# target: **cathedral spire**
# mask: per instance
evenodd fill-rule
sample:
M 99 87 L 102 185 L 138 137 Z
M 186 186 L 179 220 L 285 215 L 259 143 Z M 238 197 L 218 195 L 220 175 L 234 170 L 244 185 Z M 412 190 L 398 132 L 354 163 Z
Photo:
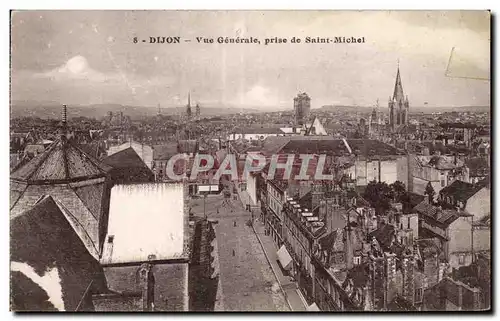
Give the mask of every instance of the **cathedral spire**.
M 396 79 L 393 97 L 393 100 L 398 101 L 396 102 L 404 101 L 404 95 L 401 78 L 400 73 L 399 64 L 399 60 L 398 62 L 398 66 Z

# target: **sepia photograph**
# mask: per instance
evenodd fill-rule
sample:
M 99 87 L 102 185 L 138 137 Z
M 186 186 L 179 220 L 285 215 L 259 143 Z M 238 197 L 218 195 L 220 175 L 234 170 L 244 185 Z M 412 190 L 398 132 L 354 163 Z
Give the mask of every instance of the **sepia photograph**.
M 10 312 L 362 312 L 368 315 L 378 312 L 492 312 L 491 209 L 492 109 L 491 86 L 491 12 L 486 10 L 408 11 L 276 10 L 11 10 L 10 15 L 10 101 L 9 252 Z

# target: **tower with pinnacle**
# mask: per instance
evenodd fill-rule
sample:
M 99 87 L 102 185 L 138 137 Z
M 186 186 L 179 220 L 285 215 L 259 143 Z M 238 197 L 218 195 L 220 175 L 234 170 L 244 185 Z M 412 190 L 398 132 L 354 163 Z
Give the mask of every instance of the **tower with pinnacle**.
M 192 115 L 192 112 L 190 100 L 190 93 L 188 93 L 188 102 L 186 108 L 186 115 L 188 119 L 191 119 Z
M 399 64 L 398 62 L 398 66 L 394 91 L 392 97 L 389 97 L 388 108 L 389 106 L 389 120 L 390 126 L 392 130 L 396 129 L 399 126 L 408 124 L 409 104 L 408 95 L 405 98 L 400 74 Z

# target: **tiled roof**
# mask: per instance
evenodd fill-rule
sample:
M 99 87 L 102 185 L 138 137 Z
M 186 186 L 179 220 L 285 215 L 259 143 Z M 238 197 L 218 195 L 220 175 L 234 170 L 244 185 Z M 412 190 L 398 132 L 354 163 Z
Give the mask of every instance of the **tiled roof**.
M 11 175 L 11 179 L 37 184 L 38 183 L 46 184 L 55 183 L 64 183 L 85 180 L 90 178 L 105 177 L 106 173 L 98 161 L 84 152 L 75 145 L 65 139 L 60 139 L 52 144 L 47 150 L 16 170 Z
M 432 205 L 427 202 L 427 200 L 425 200 L 415 206 L 414 210 L 428 218 L 447 226 L 463 215 L 454 210 L 443 210 L 438 207 Z

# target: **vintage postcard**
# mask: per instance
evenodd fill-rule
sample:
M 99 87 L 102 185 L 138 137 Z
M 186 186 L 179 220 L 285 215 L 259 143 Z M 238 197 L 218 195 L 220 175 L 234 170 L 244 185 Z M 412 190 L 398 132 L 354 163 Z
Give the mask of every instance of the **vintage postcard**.
M 491 13 L 487 11 L 46 11 L 11 11 L 10 194 L 10 310 L 15 311 L 168 311 L 274 311 L 345 312 L 491 311 L 491 100 L 490 83 Z

